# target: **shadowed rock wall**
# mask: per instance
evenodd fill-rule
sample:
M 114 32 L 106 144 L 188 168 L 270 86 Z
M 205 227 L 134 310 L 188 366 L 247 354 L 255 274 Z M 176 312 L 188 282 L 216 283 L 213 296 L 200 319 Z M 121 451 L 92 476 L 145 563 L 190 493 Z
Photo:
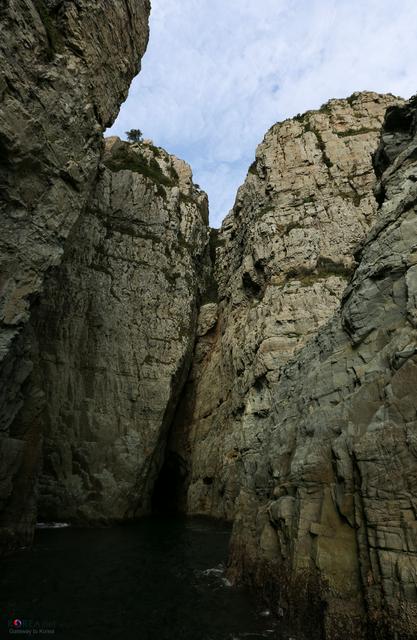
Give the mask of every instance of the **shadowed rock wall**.
M 138 70 L 148 39 L 148 18 L 150 7 L 148 0 L 116 2 L 83 0 L 5 0 L 0 9 L 0 56 L 2 71 L 0 86 L 0 212 L 1 218 L 0 261 L 0 537 L 6 546 L 17 544 L 31 537 L 34 509 L 32 488 L 39 458 L 39 425 L 34 414 L 27 431 L 13 425 L 27 391 L 22 388 L 31 370 L 31 330 L 26 328 L 33 304 L 42 288 L 46 272 L 62 260 L 66 240 L 84 207 L 96 173 L 102 146 L 102 131 L 114 121 L 121 102 L 125 99 L 131 80 Z
M 86 211 L 70 235 L 62 265 L 51 274 L 31 324 L 37 340 L 36 366 L 31 379 L 33 396 L 37 388 L 45 394 L 45 406 L 39 418 L 44 438 L 44 466 L 39 485 L 39 515 L 40 519 L 88 522 L 130 518 L 148 513 L 154 484 L 162 461 L 167 433 L 178 397 L 187 375 L 193 351 L 197 305 L 208 264 L 208 219 L 207 196 L 193 184 L 189 165 L 150 144 L 128 144 L 116 138 L 107 141 L 103 167 Z M 34 411 L 29 401 L 22 416 L 29 420 Z

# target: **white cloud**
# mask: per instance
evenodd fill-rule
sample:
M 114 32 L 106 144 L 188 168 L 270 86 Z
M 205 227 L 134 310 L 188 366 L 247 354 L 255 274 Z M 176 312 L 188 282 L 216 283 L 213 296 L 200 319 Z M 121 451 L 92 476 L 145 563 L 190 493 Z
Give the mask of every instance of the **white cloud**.
M 356 90 L 366 89 L 409 96 L 417 91 L 417 40 L 414 33 L 417 22 L 417 3 L 412 0 L 183 0 L 153 0 L 150 43 L 142 64 L 142 72 L 134 81 L 129 96 L 111 132 L 120 135 L 130 128 L 140 128 L 159 145 L 190 162 L 196 181 L 209 193 L 212 224 L 217 226 L 233 203 L 237 188 L 243 181 L 258 144 L 269 127 L 277 121 L 320 105 L 332 97 L 344 97 Z

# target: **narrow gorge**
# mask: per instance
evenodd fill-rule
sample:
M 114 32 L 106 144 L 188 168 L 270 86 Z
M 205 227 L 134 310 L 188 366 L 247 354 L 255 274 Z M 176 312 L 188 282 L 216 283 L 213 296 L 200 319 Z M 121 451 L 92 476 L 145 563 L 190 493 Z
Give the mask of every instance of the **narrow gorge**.
M 249 584 L 280 620 L 283 638 L 318 640 L 411 640 L 417 636 L 417 266 L 417 101 L 363 91 L 271 126 L 256 151 L 256 157 L 220 229 L 209 228 L 209 198 L 194 181 L 190 166 L 148 140 L 129 142 L 102 135 L 118 114 L 148 44 L 149 1 L 13 0 L 0 7 L 0 195 L 0 551 L 5 557 L 32 543 L 36 522 L 58 522 L 90 527 L 125 523 L 156 512 L 207 516 L 233 524 L 227 573 L 229 582 Z

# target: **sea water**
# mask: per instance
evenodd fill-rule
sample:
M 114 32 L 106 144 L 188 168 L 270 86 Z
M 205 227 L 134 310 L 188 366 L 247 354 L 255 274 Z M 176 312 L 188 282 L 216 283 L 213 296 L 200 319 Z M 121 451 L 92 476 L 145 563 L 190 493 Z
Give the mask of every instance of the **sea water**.
M 281 637 L 272 618 L 245 589 L 232 587 L 225 576 L 230 529 L 226 524 L 204 518 L 151 517 L 134 524 L 98 529 L 85 529 L 43 526 L 37 530 L 33 547 L 3 561 L 0 576 L 0 637 L 53 637 L 65 640 L 116 640 L 124 638 L 135 640 L 255 640 Z

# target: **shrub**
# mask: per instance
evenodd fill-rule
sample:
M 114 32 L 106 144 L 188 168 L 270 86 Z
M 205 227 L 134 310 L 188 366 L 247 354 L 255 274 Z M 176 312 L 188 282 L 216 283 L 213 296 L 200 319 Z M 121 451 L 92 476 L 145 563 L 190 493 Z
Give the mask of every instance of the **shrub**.
M 127 130 L 126 135 L 127 137 L 130 142 L 141 142 L 143 138 L 142 130 L 138 129 L 132 129 L 128 131 Z

